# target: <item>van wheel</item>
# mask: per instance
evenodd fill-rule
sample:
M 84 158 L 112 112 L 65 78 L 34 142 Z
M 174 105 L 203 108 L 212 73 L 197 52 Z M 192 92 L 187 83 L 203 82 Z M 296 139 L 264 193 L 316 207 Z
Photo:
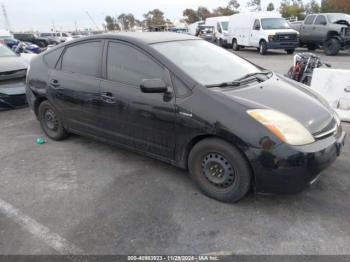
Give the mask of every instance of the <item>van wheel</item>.
M 194 182 L 204 194 L 214 199 L 225 202 L 236 202 L 245 196 L 250 187 L 251 181 L 251 171 L 247 161 L 239 150 L 232 145 L 220 139 L 210 138 L 202 141 L 195 145 L 189 156 L 188 163 L 189 169 L 192 179 Z
M 286 49 L 285 52 L 286 50 L 287 54 L 293 54 L 295 50 L 296 49 Z
M 341 45 L 338 39 L 334 38 L 330 38 L 332 39 L 328 39 L 324 44 L 324 51 L 326 55 L 330 56 L 334 56 L 338 54 L 341 47 Z
M 267 53 L 267 45 L 265 41 L 261 41 L 259 45 L 259 53 L 262 55 L 266 55 Z
M 238 44 L 236 39 L 233 39 L 232 42 L 232 49 L 235 51 L 239 51 L 240 48 Z
M 316 50 L 317 46 L 314 44 L 308 44 L 307 47 L 309 51 L 313 51 Z
M 67 132 L 64 127 L 61 119 L 52 105 L 47 101 L 43 101 L 40 105 L 39 108 L 39 112 L 38 117 L 42 128 L 46 135 L 50 138 L 54 140 L 61 140 L 63 139 L 67 136 Z

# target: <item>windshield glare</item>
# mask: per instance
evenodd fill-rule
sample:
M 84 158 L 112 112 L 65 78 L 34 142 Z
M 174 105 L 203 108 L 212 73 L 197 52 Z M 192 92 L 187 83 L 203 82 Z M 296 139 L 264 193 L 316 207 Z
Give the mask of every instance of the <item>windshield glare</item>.
M 170 60 L 195 80 L 203 85 L 213 85 L 225 82 L 231 82 L 246 75 L 247 74 L 261 71 L 255 66 L 230 52 L 229 52 L 222 48 L 202 40 L 189 40 L 185 41 L 180 41 L 152 44 L 152 47 Z
M 221 22 L 222 28 L 225 32 L 226 31 L 228 30 L 228 26 L 229 22 L 225 21 L 226 22 Z
M 266 30 L 275 29 L 290 29 L 290 26 L 284 18 L 263 18 L 265 19 L 261 19 L 262 28 Z
M 17 55 L 11 50 L 5 46 L 0 44 L 0 57 L 12 57 Z
M 350 24 L 350 15 L 338 13 L 336 14 L 331 14 L 327 15 L 330 22 L 333 23 L 338 22 L 336 21 L 344 20 L 349 22 Z

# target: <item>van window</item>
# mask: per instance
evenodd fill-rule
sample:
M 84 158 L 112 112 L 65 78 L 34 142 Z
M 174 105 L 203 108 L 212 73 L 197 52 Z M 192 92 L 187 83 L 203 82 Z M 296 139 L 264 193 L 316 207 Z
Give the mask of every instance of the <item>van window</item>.
M 327 23 L 326 19 L 324 15 L 318 15 L 315 21 L 315 25 L 326 25 Z
M 62 70 L 66 72 L 79 73 L 85 75 L 93 76 L 98 77 L 98 72 L 100 57 L 100 49 L 101 45 L 99 41 L 94 42 L 87 42 L 68 47 L 63 56 L 62 63 Z
M 253 30 L 260 30 L 260 23 L 258 19 L 256 19 L 253 26 Z
M 314 19 L 315 19 L 316 15 L 309 15 L 305 20 L 304 24 L 308 25 L 313 23 Z
M 222 29 L 225 31 L 227 31 L 228 30 L 229 22 L 227 21 L 223 22 L 221 22 Z
M 217 26 L 217 31 L 220 33 L 222 33 L 222 31 L 220 23 L 218 21 Z
M 261 20 L 262 28 L 265 30 L 284 29 L 290 29 L 290 26 L 287 21 L 283 18 L 264 18 L 262 19 Z

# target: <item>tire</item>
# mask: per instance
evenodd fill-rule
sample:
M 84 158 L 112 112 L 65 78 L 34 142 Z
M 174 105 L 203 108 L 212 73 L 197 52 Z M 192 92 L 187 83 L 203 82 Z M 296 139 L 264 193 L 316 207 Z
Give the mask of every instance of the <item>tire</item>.
M 317 49 L 317 46 L 314 44 L 308 44 L 307 47 L 309 51 L 313 51 Z
M 324 53 L 328 56 L 334 56 L 338 54 L 341 47 L 340 41 L 339 40 L 335 38 L 331 38 L 331 39 L 326 40 L 324 44 Z
M 219 39 L 218 43 L 219 41 L 219 46 L 222 47 L 224 47 L 223 41 L 224 40 L 220 39 Z
M 200 141 L 191 151 L 188 160 L 188 166 L 192 179 L 199 189 L 207 196 L 222 202 L 236 202 L 243 198 L 250 188 L 252 175 L 249 164 L 240 151 L 232 145 L 220 139 L 212 138 L 211 138 Z
M 239 45 L 238 44 L 236 39 L 233 39 L 232 42 L 232 49 L 235 51 L 239 51 L 240 49 Z
M 285 52 L 286 50 L 287 54 L 293 54 L 295 51 L 295 49 L 286 49 Z
M 262 55 L 266 55 L 267 53 L 267 45 L 265 41 L 261 41 L 259 45 L 259 53 Z
M 58 141 L 63 139 L 67 136 L 67 132 L 64 127 L 62 120 L 57 113 L 55 108 L 46 100 L 41 103 L 39 107 L 38 114 L 38 118 L 40 122 L 42 128 L 46 135 L 53 140 L 54 140 Z

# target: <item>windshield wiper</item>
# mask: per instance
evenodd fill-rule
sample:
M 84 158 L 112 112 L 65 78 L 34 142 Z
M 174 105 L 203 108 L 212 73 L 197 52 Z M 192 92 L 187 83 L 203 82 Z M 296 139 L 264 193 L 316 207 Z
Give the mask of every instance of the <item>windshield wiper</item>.
M 236 87 L 241 85 L 241 82 L 239 81 L 234 81 L 232 82 L 225 82 L 217 84 L 210 85 L 206 85 L 207 88 L 220 87 Z
M 268 79 L 265 77 L 273 72 L 266 70 L 264 71 L 251 73 L 244 75 L 244 76 L 237 79 L 234 81 L 242 82 L 242 80 L 248 79 L 252 77 L 256 77 L 254 78 L 256 79 L 260 82 L 266 81 Z

